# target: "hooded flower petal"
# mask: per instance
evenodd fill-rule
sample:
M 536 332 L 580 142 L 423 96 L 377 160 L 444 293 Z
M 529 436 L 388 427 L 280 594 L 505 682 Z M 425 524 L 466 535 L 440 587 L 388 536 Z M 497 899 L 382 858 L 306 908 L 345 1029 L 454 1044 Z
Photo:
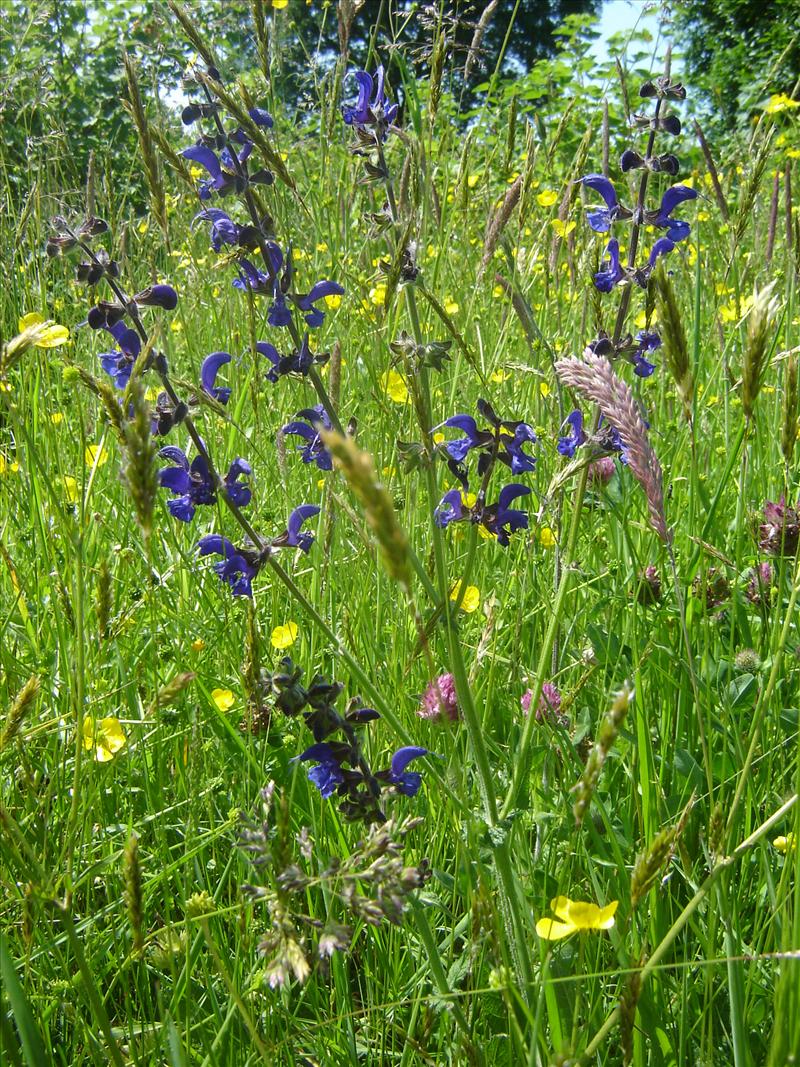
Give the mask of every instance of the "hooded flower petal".
M 222 351 L 212 353 L 205 358 L 201 366 L 200 378 L 202 390 L 222 404 L 227 404 L 231 394 L 231 389 L 227 387 L 215 387 L 216 377 L 220 368 L 231 361 L 232 357 L 229 353 Z

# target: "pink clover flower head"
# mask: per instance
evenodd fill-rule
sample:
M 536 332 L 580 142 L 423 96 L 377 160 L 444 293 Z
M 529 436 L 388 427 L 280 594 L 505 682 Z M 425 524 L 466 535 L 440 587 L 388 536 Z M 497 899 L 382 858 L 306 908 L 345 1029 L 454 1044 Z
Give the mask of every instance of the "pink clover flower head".
M 596 487 L 604 487 L 609 483 L 615 472 L 615 462 L 613 457 L 609 456 L 603 456 L 592 462 L 589 467 L 589 479 L 591 484 Z
M 549 682 L 544 682 L 536 711 L 536 718 L 538 722 L 548 720 L 562 725 L 566 722 L 566 718 L 560 712 L 562 698 L 560 692 L 556 686 Z M 526 716 L 529 715 L 534 692 L 528 688 L 521 698 L 521 706 Z
M 787 504 L 782 496 L 779 502 L 767 501 L 764 506 L 764 521 L 759 527 L 759 548 L 768 555 L 791 557 L 797 554 L 800 541 L 800 500 L 795 508 Z
M 750 578 L 746 590 L 746 597 L 749 602 L 758 606 L 768 606 L 772 596 L 772 587 L 774 575 L 772 565 L 768 562 L 764 562 L 750 570 Z
M 460 717 L 460 712 L 457 700 L 455 682 L 453 675 L 449 673 L 444 673 L 430 683 L 421 698 L 418 713 L 420 717 L 434 721 L 445 719 L 456 722 Z

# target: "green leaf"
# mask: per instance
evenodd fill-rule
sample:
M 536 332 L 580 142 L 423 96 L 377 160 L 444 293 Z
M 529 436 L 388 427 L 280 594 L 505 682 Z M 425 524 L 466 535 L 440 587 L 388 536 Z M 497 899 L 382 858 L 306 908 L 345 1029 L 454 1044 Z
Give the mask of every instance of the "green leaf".
M 41 1067 L 48 1062 L 43 1040 L 37 1026 L 28 1000 L 20 983 L 4 937 L 0 933 L 0 976 L 11 1006 L 25 1061 L 31 1067 Z

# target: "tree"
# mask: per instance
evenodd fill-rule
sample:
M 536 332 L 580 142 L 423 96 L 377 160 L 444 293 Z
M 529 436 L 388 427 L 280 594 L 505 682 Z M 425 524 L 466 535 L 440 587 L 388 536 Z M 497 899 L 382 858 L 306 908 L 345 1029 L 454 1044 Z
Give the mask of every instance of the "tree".
M 729 129 L 748 120 L 751 111 L 766 93 L 792 93 L 800 76 L 800 8 L 796 0 L 689 0 L 673 0 L 675 46 L 684 50 L 687 74 L 693 86 L 706 93 L 712 104 L 716 118 Z

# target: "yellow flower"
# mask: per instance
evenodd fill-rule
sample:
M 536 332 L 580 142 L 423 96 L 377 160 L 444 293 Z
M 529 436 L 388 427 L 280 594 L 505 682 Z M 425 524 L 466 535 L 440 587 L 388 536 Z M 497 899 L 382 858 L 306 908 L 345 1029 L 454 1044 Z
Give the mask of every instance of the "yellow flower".
M 376 306 L 384 306 L 387 290 L 386 284 L 382 282 L 370 289 L 369 294 L 369 298 L 371 303 Z
M 36 347 L 48 349 L 62 345 L 69 340 L 69 331 L 67 327 L 55 323 L 50 320 L 46 320 L 39 314 L 34 312 L 25 315 L 19 319 L 18 327 L 21 334 L 31 331 L 30 343 Z
M 15 461 L 9 464 L 7 458 L 1 451 L 0 453 L 0 475 L 3 475 L 7 473 L 17 473 L 19 470 L 19 463 Z
M 495 298 L 499 298 L 503 296 L 504 292 L 503 286 L 497 283 L 492 290 L 492 296 Z
M 203 177 L 204 173 L 204 169 L 197 165 L 190 165 L 190 175 L 192 179 L 196 181 Z
M 792 99 L 784 93 L 773 94 L 764 109 L 765 114 L 775 114 L 783 111 L 800 107 L 800 102 L 796 101 Z
M 114 716 L 105 717 L 96 722 L 91 716 L 86 716 L 83 721 L 83 746 L 86 751 L 94 750 L 94 759 L 98 762 L 103 763 L 110 762 L 114 757 L 127 743 L 126 738 L 118 718 Z
M 70 504 L 76 503 L 79 499 L 80 494 L 77 480 L 73 477 L 65 475 L 63 479 L 64 487 L 67 500 Z
M 442 431 L 438 431 L 433 434 L 433 441 L 435 444 L 439 444 L 445 441 L 445 435 Z
M 789 831 L 785 836 L 780 836 L 774 839 L 772 843 L 775 848 L 781 853 L 786 854 L 796 849 L 796 844 L 793 831 Z
M 108 454 L 105 446 L 90 444 L 85 448 L 85 465 L 91 467 L 95 466 L 99 467 L 106 463 L 108 458 Z
M 553 548 L 557 542 L 556 538 L 552 530 L 548 527 L 542 527 L 539 532 L 538 537 L 541 545 L 546 549 Z
M 50 415 L 50 420 L 53 425 L 58 425 L 62 422 L 64 417 L 63 413 L 59 412 L 55 412 Z
M 561 922 L 547 918 L 540 919 L 536 925 L 536 931 L 539 937 L 548 940 L 556 940 L 569 936 L 577 931 L 610 929 L 615 923 L 614 917 L 619 901 L 613 901 L 602 909 L 596 903 L 573 901 L 563 895 L 551 900 L 551 909 Z
M 233 706 L 235 699 L 233 692 L 228 689 L 215 688 L 211 694 L 212 699 L 219 710 L 224 712 L 228 710 Z
M 564 239 L 576 228 L 577 223 L 573 220 L 565 222 L 564 220 L 558 218 L 550 219 L 550 224 L 558 237 Z
M 444 305 L 445 312 L 449 315 L 455 315 L 460 310 L 459 304 L 449 296 L 445 298 Z
M 272 5 L 273 9 L 277 10 L 281 10 L 285 9 L 288 5 L 288 0 L 272 0 Z
M 539 385 L 540 394 L 543 398 L 547 398 L 550 394 L 550 388 L 547 382 L 542 381 Z
M 461 610 L 467 613 L 472 613 L 479 607 L 480 601 L 480 594 L 477 586 L 467 586 L 461 605 Z M 461 588 L 461 583 L 459 580 L 453 587 L 450 594 L 450 600 L 454 602 L 458 600 Z
M 467 184 L 468 188 L 473 189 L 478 183 L 480 179 L 481 175 L 478 173 L 472 173 L 467 178 Z
M 274 648 L 281 650 L 287 649 L 293 645 L 297 638 L 298 634 L 298 626 L 294 621 L 290 621 L 285 624 L 279 625 L 272 630 L 271 637 L 271 643 Z
M 381 384 L 386 395 L 394 402 L 399 404 L 403 404 L 407 401 L 409 394 L 404 378 L 396 371 L 390 370 L 381 376 Z
M 490 377 L 491 381 L 498 384 L 502 383 L 512 376 L 511 374 L 501 369 L 496 370 Z
M 648 322 L 645 310 L 641 310 L 634 318 L 634 325 L 639 329 L 646 329 L 648 325 Z M 658 316 L 657 309 L 653 309 L 649 322 L 651 326 L 658 321 Z
M 556 192 L 552 190 L 546 189 L 539 193 L 538 192 L 536 199 L 540 206 L 547 208 L 552 206 L 558 201 L 558 196 Z
M 477 501 L 477 497 L 476 494 L 462 491 L 461 496 L 462 502 L 464 507 L 470 509 L 474 507 Z
M 198 638 L 191 642 L 191 647 L 194 652 L 200 652 L 204 650 L 205 646 L 205 640 Z
M 340 294 L 330 294 L 324 297 L 325 304 L 329 309 L 334 310 L 338 308 L 341 304 L 342 298 Z

